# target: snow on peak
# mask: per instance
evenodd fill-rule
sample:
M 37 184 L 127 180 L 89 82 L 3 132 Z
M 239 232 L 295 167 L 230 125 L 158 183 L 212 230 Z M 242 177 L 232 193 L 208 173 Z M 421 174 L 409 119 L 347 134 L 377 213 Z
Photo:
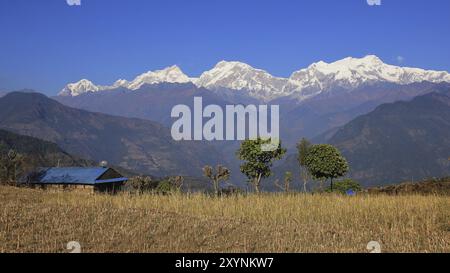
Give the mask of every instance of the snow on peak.
M 235 68 L 250 69 L 254 69 L 254 68 L 247 64 L 242 62 L 234 61 L 228 61 L 222 60 L 216 64 L 214 68 L 221 69 L 231 69 Z
M 118 80 L 115 82 L 113 82 L 115 83 L 111 86 L 116 88 L 121 87 L 128 87 L 129 83 L 130 82 L 124 79 L 120 79 Z
M 401 67 L 385 64 L 381 59 L 374 55 L 369 55 L 362 58 L 356 58 L 350 57 L 339 60 L 332 63 L 327 63 L 322 61 L 315 63 L 304 69 L 294 72 L 289 79 L 289 82 L 283 87 L 283 94 L 297 94 L 301 97 L 308 98 L 329 89 L 335 88 L 354 89 L 364 84 L 368 84 L 376 82 L 387 82 L 399 84 L 407 84 L 424 81 L 437 82 L 445 81 L 450 82 L 450 76 L 447 72 L 427 71 L 422 69 Z
M 292 95 L 301 100 L 314 96 L 332 89 L 340 89 L 351 90 L 367 84 L 382 82 L 401 84 L 407 84 L 424 81 L 435 82 L 450 82 L 450 73 L 443 71 L 436 71 L 390 65 L 385 63 L 375 55 L 368 55 L 361 58 L 348 57 L 331 63 L 320 61 L 312 64 L 306 68 L 294 72 L 289 79 L 276 77 L 263 70 L 255 68 L 245 63 L 234 61 L 220 61 L 212 69 L 201 74 L 200 78 L 190 78 L 176 65 L 160 70 L 146 72 L 129 81 L 122 79 L 116 81 L 113 85 L 107 86 L 94 85 L 91 81 L 84 79 L 78 82 L 69 84 L 58 94 L 62 96 L 76 96 L 88 92 L 94 92 L 119 88 L 126 88 L 132 90 L 137 90 L 146 84 L 169 83 L 184 83 L 191 82 L 200 87 L 204 87 L 213 91 L 219 91 L 223 89 L 242 91 L 255 98 L 266 100 L 270 100 L 274 98 Z
M 170 83 L 185 83 L 193 81 L 188 76 L 184 74 L 178 66 L 175 65 L 161 70 L 149 71 L 138 76 L 131 82 L 124 79 L 120 79 L 113 83 L 113 85 L 107 86 L 96 85 L 89 80 L 83 79 L 76 83 L 71 83 L 67 85 L 59 94 L 61 96 L 77 96 L 89 92 L 95 92 L 115 89 L 120 87 L 125 88 L 132 90 L 136 90 L 140 88 L 145 84 L 154 84 L 167 82 Z
M 236 90 L 246 90 L 251 96 L 262 99 L 269 99 L 278 96 L 287 80 L 287 79 L 275 77 L 263 70 L 254 68 L 247 64 L 235 61 L 221 61 L 216 64 L 214 68 L 203 73 L 194 83 L 198 86 L 213 89 L 219 89 L 224 88 Z
M 77 96 L 83 93 L 90 92 L 94 92 L 99 91 L 99 87 L 94 84 L 90 81 L 86 79 L 83 79 L 79 81 L 74 83 L 70 83 L 65 86 L 58 95 L 63 96 Z
M 139 89 L 142 85 L 147 84 L 153 84 L 166 82 L 171 83 L 186 83 L 192 80 L 185 74 L 184 74 L 178 66 L 174 65 L 174 66 L 169 67 L 162 70 L 153 71 L 149 71 L 138 76 L 129 84 L 128 89 L 134 90 Z

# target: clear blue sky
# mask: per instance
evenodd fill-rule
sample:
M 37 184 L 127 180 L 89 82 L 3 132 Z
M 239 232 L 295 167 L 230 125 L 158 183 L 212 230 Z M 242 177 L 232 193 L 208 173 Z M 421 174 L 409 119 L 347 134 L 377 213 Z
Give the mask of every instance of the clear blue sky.
M 221 60 L 238 60 L 266 70 L 277 76 L 289 76 L 292 72 L 319 60 L 332 61 L 348 56 L 360 57 L 369 54 L 376 54 L 386 62 L 396 64 L 398 55 L 404 58 L 402 65 L 450 71 L 450 0 L 382 0 L 382 6 L 369 6 L 365 0 L 276 0 L 270 1 L 254 0 L 81 0 L 81 6 L 69 6 L 65 0 L 0 0 L 0 90 L 10 90 L 32 88 L 53 96 L 67 83 L 87 78 L 98 84 L 109 84 L 119 78 L 131 79 L 143 72 L 177 64 L 190 76 L 197 76 Z

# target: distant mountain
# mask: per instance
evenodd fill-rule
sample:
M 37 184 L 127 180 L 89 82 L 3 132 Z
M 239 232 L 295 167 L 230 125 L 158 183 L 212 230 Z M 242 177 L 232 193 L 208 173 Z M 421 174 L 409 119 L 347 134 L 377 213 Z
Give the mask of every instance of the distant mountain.
M 361 116 L 350 122 L 338 130 L 334 136 L 330 138 L 329 143 L 338 147 L 349 161 L 351 168 L 350 176 L 358 180 L 364 181 L 366 186 L 392 183 L 401 181 L 418 180 L 430 177 L 450 176 L 450 92 L 444 93 L 432 93 L 418 97 L 408 102 L 398 102 L 382 105 L 369 114 Z
M 28 93 L 33 93 L 37 92 L 35 90 L 27 89 L 23 89 L 21 90 L 17 90 L 17 92 Z M 0 98 L 8 94 L 9 93 L 11 92 L 9 91 L 0 91 Z
M 406 101 L 418 96 L 424 95 L 433 92 L 440 92 L 450 89 L 450 83 L 439 83 L 422 82 L 403 85 L 388 83 L 379 83 L 358 88 L 354 90 L 343 92 L 336 92 L 330 91 L 299 103 L 295 103 L 291 100 L 284 98 L 274 101 L 273 104 L 279 104 L 281 109 L 280 124 L 283 139 L 287 143 L 294 144 L 300 137 L 314 138 L 322 134 L 330 134 L 329 130 L 334 130 L 338 127 L 342 126 L 358 116 L 371 112 L 378 106 L 385 103 L 389 103 L 397 101 Z
M 78 95 L 90 92 L 95 92 L 109 89 L 109 87 L 104 87 L 95 85 L 94 83 L 86 79 L 83 79 L 75 83 L 70 83 L 65 86 L 58 95 L 63 96 L 78 96 Z
M 75 83 L 68 84 L 63 88 L 59 94 L 61 96 L 78 96 L 85 93 L 112 90 L 119 88 L 125 88 L 131 90 L 135 90 L 140 89 L 143 85 L 148 84 L 171 83 L 185 83 L 193 81 L 189 77 L 184 74 L 178 66 L 172 66 L 162 70 L 153 71 L 149 71 L 138 76 L 132 81 L 128 81 L 123 79 L 120 79 L 110 86 L 106 86 L 96 85 L 92 82 L 86 79 L 83 79 Z
M 27 136 L 17 134 L 4 130 L 0 130 L 0 155 L 6 155 L 10 149 L 14 150 L 23 156 L 24 156 L 24 163 L 23 167 L 27 172 L 37 167 L 68 166 L 89 166 L 93 164 L 92 162 L 78 158 L 67 153 L 54 143 Z
M 291 149 L 301 137 L 313 138 L 322 134 L 328 134 L 328 139 L 331 135 L 328 130 L 335 130 L 360 115 L 368 113 L 381 104 L 402 100 L 408 100 L 416 96 L 436 91 L 450 89 L 450 84 L 445 83 L 439 84 L 424 82 L 405 85 L 382 83 L 357 89 L 347 93 L 333 92 L 319 95 L 306 101 L 299 102 L 284 98 L 273 100 L 273 104 L 280 105 L 280 135 L 284 145 Z M 68 96 L 58 96 L 53 98 L 66 105 L 93 112 L 99 112 L 114 115 L 145 119 L 161 123 L 167 127 L 171 126 L 174 120 L 170 116 L 171 111 L 174 106 L 180 104 L 188 105 L 193 109 L 193 100 L 195 96 L 203 97 L 203 105 L 215 104 L 223 107 L 228 104 L 260 104 L 257 100 L 247 97 L 238 97 L 234 91 L 225 91 L 221 94 L 202 88 L 198 88 L 193 83 L 175 84 L 165 84 L 144 85 L 138 90 L 117 89 L 106 92 L 89 93 L 74 97 Z M 226 141 L 226 142 L 217 141 L 212 143 L 223 155 L 225 159 L 232 165 L 235 160 L 235 151 L 240 143 Z M 236 166 L 235 170 L 239 171 Z
M 270 100 L 277 97 L 283 96 L 282 92 L 284 86 L 287 82 L 287 79 L 283 78 L 274 77 L 264 70 L 256 69 L 247 64 L 239 62 L 233 62 L 221 61 L 212 69 L 203 73 L 195 83 L 198 86 L 204 87 L 216 91 L 224 88 L 243 92 L 249 96 L 257 99 L 266 100 Z
M 286 97 L 273 100 L 268 104 L 280 105 L 280 134 L 286 145 L 291 146 L 301 137 L 307 137 L 312 138 L 329 130 L 343 125 L 359 115 L 368 113 L 381 104 L 401 100 L 408 100 L 416 96 L 450 88 L 450 83 L 439 83 L 422 82 L 405 85 L 401 85 L 389 83 L 379 83 L 346 92 L 335 92 L 331 91 L 300 102 Z M 203 105 L 215 104 L 223 107 L 229 104 L 254 104 L 258 105 L 261 101 L 228 89 L 222 89 L 222 92 L 213 92 L 204 88 L 199 88 L 192 83 L 163 83 L 150 85 L 146 84 L 137 90 L 131 90 L 120 88 L 106 92 L 92 92 L 76 96 L 58 96 L 53 98 L 66 105 L 84 110 L 128 117 L 133 117 L 152 120 L 170 127 L 173 121 L 170 116 L 171 110 L 175 105 L 182 104 L 192 107 L 194 96 L 203 97 Z
M 171 83 L 184 83 L 191 82 L 191 80 L 188 76 L 184 74 L 178 66 L 172 66 L 165 69 L 156 71 L 154 72 L 150 71 L 143 74 L 137 77 L 131 82 L 125 85 L 122 84 L 121 86 L 132 90 L 136 90 L 140 88 L 145 84 Z
M 199 88 L 191 83 L 161 83 L 163 84 L 144 85 L 138 90 L 133 91 L 125 89 L 119 89 L 106 92 L 98 92 L 85 94 L 73 97 L 67 96 L 58 96 L 53 98 L 65 105 L 93 112 L 98 112 L 125 117 L 145 119 L 161 123 L 167 127 L 171 127 L 174 120 L 171 117 L 171 111 L 174 106 L 180 104 L 187 105 L 193 110 L 194 97 L 202 97 L 203 105 L 208 105 L 213 104 L 218 105 L 225 109 L 225 105 L 242 102 L 251 103 L 258 103 L 248 98 L 241 98 L 231 95 L 226 97 L 212 92 L 204 88 Z M 236 159 L 235 152 L 239 146 L 239 142 L 235 141 L 216 141 L 212 142 L 204 141 L 196 141 L 197 145 L 214 146 L 221 154 L 221 164 L 227 162 L 227 167 L 233 170 L 232 178 L 239 177 L 235 180 L 241 179 L 238 163 Z M 205 156 L 207 159 L 211 155 L 203 155 L 199 154 L 198 156 Z
M 373 55 L 369 55 L 362 58 L 355 58 L 349 57 L 332 63 L 328 63 L 321 61 L 313 64 L 306 68 L 293 73 L 283 90 L 284 95 L 292 95 L 301 100 L 307 99 L 331 90 L 353 90 L 365 86 L 380 82 L 391 83 L 402 85 L 421 82 L 430 82 L 434 83 L 445 82 L 450 82 L 450 76 L 449 72 L 426 70 L 415 68 L 402 67 L 385 64 L 381 59 Z
M 182 104 L 193 107 L 194 96 L 202 97 L 204 105 L 215 104 L 223 106 L 231 103 L 221 97 L 203 88 L 199 88 L 191 83 L 162 83 L 153 85 L 147 84 L 143 85 L 140 89 L 132 91 L 127 89 L 118 89 L 105 92 L 98 92 L 85 94 L 73 97 L 69 96 L 60 96 L 54 97 L 54 99 L 68 106 L 94 112 L 98 112 L 127 117 L 146 119 L 158 122 L 168 126 L 172 126 L 171 110 L 175 105 Z
M 192 106 L 193 96 L 202 96 L 205 105 L 212 104 L 223 106 L 227 104 L 272 104 L 280 106 L 280 135 L 284 145 L 292 151 L 295 144 L 302 137 L 317 139 L 318 135 L 325 141 L 330 139 L 340 127 L 361 115 L 369 113 L 382 104 L 411 99 L 417 96 L 448 89 L 450 88 L 450 78 L 447 72 L 428 71 L 420 69 L 393 66 L 384 63 L 376 56 L 371 55 L 361 58 L 348 58 L 332 63 L 319 62 L 296 72 L 288 79 L 274 77 L 267 72 L 239 62 L 220 62 L 212 69 L 203 73 L 198 79 L 190 78 L 184 74 L 174 77 L 178 82 L 172 83 L 147 80 L 138 89 L 132 90 L 124 86 L 130 85 L 129 81 L 117 88 L 111 88 L 104 92 L 89 92 L 74 96 L 59 96 L 54 98 L 65 105 L 90 111 L 151 120 L 170 126 L 173 121 L 170 117 L 171 108 L 179 103 Z M 222 152 L 224 160 L 228 161 L 234 173 L 239 172 L 235 156 L 235 151 L 240 143 L 234 142 L 215 142 L 211 144 Z M 169 68 L 162 71 L 172 70 Z
M 119 117 L 89 112 L 68 107 L 61 104 L 40 94 L 13 92 L 0 99 L 0 128 L 56 143 L 63 149 L 71 154 L 95 161 L 106 160 L 112 164 L 128 169 L 157 176 L 172 175 L 201 175 L 201 168 L 206 164 L 214 164 L 221 160 L 221 155 L 208 145 L 203 145 L 193 142 L 176 142 L 172 140 L 169 129 L 157 123 L 144 120 Z
M 221 61 L 212 69 L 201 74 L 200 78 L 191 78 L 182 72 L 178 66 L 172 66 L 162 70 L 150 71 L 140 75 L 130 82 L 122 79 L 117 81 L 111 85 L 102 86 L 85 79 L 78 82 L 69 84 L 59 93 L 63 96 L 77 96 L 84 93 L 111 90 L 119 88 L 126 88 L 130 90 L 137 90 L 146 84 L 175 83 L 193 83 L 199 87 L 204 87 L 214 92 L 223 93 L 224 89 L 262 101 L 266 101 L 287 97 L 291 100 L 302 101 L 324 94 L 339 92 L 345 93 L 378 83 L 387 83 L 401 85 L 424 82 L 436 83 L 445 82 L 450 82 L 450 73 L 443 71 L 436 71 L 390 65 L 385 63 L 375 55 L 369 55 L 362 58 L 354 58 L 350 57 L 330 63 L 320 61 L 295 72 L 288 78 L 275 77 L 263 70 L 255 68 L 245 63 L 233 61 Z
M 338 147 L 350 163 L 350 172 L 348 176 L 357 180 L 367 187 L 388 185 L 412 180 L 417 181 L 427 178 L 450 176 L 450 88 L 414 98 L 410 101 L 401 101 L 382 105 L 366 115 L 362 115 L 349 122 L 342 127 L 334 128 L 324 134 L 312 139 L 313 143 L 329 143 Z M 283 162 L 274 168 L 275 175 L 268 184 L 268 189 L 273 189 L 272 180 L 277 179 L 282 179 L 285 172 L 290 171 L 296 173 L 298 166 L 295 150 L 291 149 L 290 153 Z M 294 175 L 294 184 L 298 185 L 298 175 Z

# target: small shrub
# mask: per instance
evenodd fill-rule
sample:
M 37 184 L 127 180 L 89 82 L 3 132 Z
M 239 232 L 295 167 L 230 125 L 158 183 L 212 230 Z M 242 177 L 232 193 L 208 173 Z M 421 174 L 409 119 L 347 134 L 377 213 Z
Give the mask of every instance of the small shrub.
M 157 194 L 162 194 L 164 195 L 175 192 L 181 192 L 181 189 L 184 184 L 184 177 L 182 176 L 176 176 L 174 177 L 169 177 L 158 182 L 157 186 L 155 187 L 154 192 Z
M 155 188 L 157 182 L 153 181 L 150 177 L 144 176 L 137 176 L 132 178 L 126 183 L 125 187 L 132 192 L 134 192 L 140 194 L 150 191 Z
M 174 189 L 169 180 L 163 180 L 159 182 L 155 190 L 155 191 L 157 194 L 161 194 L 165 195 L 170 193 L 174 191 Z
M 235 195 L 235 196 L 244 194 L 244 191 L 241 189 L 237 187 L 233 186 L 228 186 L 228 187 L 220 189 L 219 194 L 221 196 L 231 196 Z
M 350 179 L 344 179 L 340 181 L 337 181 L 334 186 L 334 192 L 338 192 L 344 194 L 345 194 L 350 190 L 352 190 L 354 192 L 358 192 L 362 190 L 361 186 L 357 181 Z

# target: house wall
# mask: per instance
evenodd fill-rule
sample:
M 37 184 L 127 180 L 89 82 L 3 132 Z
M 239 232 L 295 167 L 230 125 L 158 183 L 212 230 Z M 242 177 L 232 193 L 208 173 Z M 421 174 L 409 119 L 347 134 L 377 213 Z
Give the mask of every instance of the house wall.
M 92 194 L 95 192 L 94 187 L 93 185 L 73 185 L 55 184 L 48 184 L 44 185 L 36 185 L 37 188 L 40 188 L 44 190 L 53 191 L 67 191 L 80 192 Z
M 118 182 L 116 183 L 108 183 L 96 184 L 94 187 L 94 192 L 101 193 L 109 193 L 114 194 L 122 190 L 123 188 L 124 182 Z
M 99 180 L 105 180 L 109 179 L 122 178 L 123 176 L 119 173 L 113 169 L 111 168 L 109 168 L 105 173 L 98 178 L 96 179 Z

